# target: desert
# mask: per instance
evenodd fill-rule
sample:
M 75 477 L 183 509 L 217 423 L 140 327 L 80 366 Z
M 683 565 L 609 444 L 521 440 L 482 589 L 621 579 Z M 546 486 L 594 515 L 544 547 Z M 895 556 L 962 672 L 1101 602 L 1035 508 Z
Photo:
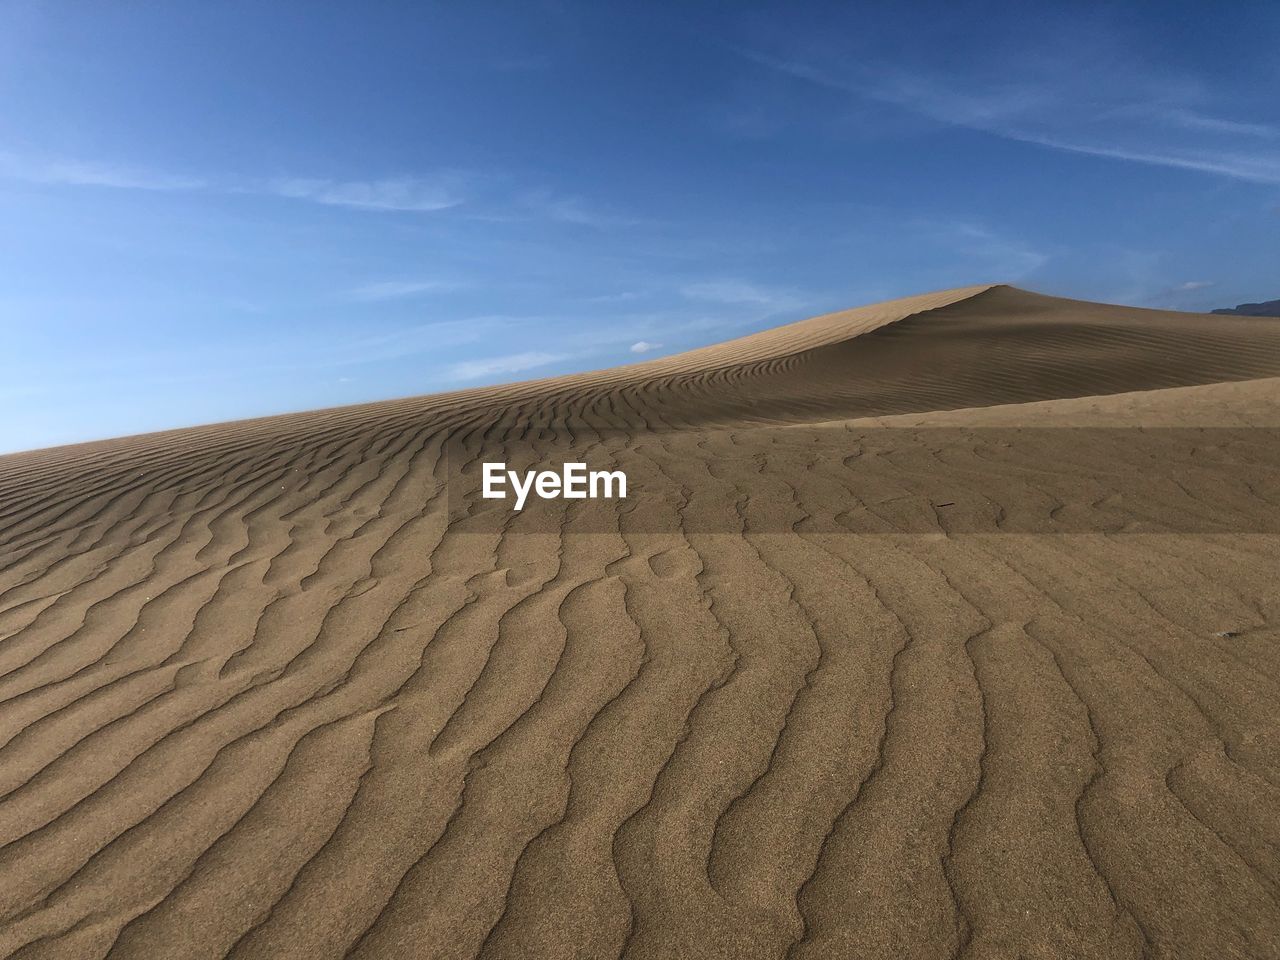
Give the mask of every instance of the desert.
M 519 958 L 1280 957 L 1280 578 L 1280 319 L 1187 313 L 1064 300 L 998 284 L 952 289 L 834 313 L 675 356 L 601 371 L 0 456 L 0 957 Z M 545 462 L 550 458 L 626 470 L 626 499 L 490 501 L 479 495 L 482 462 Z

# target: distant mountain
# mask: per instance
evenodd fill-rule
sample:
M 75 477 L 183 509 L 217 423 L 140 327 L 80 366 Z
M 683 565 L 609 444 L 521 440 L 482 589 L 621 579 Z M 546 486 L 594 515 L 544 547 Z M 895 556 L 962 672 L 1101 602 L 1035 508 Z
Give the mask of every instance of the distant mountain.
M 1210 311 L 1214 314 L 1264 317 L 1280 317 L 1280 299 L 1265 302 L 1240 304 L 1233 308 L 1223 308 Z

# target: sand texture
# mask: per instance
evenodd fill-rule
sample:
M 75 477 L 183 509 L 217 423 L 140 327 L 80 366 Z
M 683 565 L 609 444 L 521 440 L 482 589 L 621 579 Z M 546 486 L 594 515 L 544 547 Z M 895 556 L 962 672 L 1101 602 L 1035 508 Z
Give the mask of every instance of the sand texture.
M 39 958 L 789 958 L 1277 958 L 1280 944 L 1280 319 L 1159 312 L 1063 300 L 1000 286 L 953 290 L 830 315 L 683 355 L 598 373 L 0 456 L 0 957 Z M 547 502 L 519 513 L 473 499 L 476 465 L 497 450 L 510 459 L 575 458 L 624 466 L 635 486 L 627 501 Z

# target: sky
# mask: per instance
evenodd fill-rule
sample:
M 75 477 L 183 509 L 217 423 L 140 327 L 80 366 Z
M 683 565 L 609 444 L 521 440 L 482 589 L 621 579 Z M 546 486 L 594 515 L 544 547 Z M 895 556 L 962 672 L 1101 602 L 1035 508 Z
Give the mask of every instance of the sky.
M 232 419 L 457 389 L 645 360 L 836 309 L 953 286 L 1002 281 L 1053 295 L 1197 311 L 1280 296 L 1280 3 L 1264 2 L 861 4 L 805 2 L 215 3 L 0 1 L 0 452 Z

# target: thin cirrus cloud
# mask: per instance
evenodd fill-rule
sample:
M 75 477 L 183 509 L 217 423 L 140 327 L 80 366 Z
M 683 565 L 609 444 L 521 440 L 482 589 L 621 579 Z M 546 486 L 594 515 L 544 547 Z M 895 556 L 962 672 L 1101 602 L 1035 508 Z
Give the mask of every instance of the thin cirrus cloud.
M 613 210 L 601 208 L 578 196 L 555 194 L 546 190 L 525 191 L 516 198 L 516 206 L 526 211 L 534 218 L 572 225 L 602 229 L 638 226 L 644 224 L 644 220 L 623 215 Z
M 459 362 L 449 367 L 445 372 L 445 378 L 452 381 L 471 381 L 519 373 L 566 360 L 571 358 L 570 354 L 539 351 L 523 352 L 475 359 Z
M 1068 141 L 1030 133 L 1020 134 L 1006 133 L 1007 138 L 1064 151 L 1201 172 L 1268 185 L 1280 185 L 1280 157 L 1208 150 L 1189 150 L 1167 149 L 1160 151 L 1145 151 Z
M 1121 112 L 1131 115 L 1137 114 L 1140 118 L 1144 118 L 1189 130 L 1202 130 L 1216 133 L 1233 134 L 1271 140 L 1280 138 L 1280 130 L 1269 124 L 1235 120 L 1206 115 L 1185 107 L 1167 107 L 1156 105 L 1149 105 L 1137 111 L 1125 110 Z
M 1060 151 L 1194 171 L 1269 185 L 1280 184 L 1280 161 L 1271 142 L 1280 139 L 1280 127 L 1251 119 L 1220 116 L 1202 109 L 1199 101 L 1207 99 L 1197 83 L 1169 84 L 1152 75 L 1109 76 L 1105 70 L 1054 70 L 1048 65 L 1039 76 L 1008 76 L 999 80 L 936 76 L 891 65 L 860 62 L 855 66 L 827 67 L 820 60 L 788 58 L 752 50 L 738 50 L 745 58 L 774 73 L 868 102 L 894 107 L 932 121 Z
M 319 365 L 350 365 L 397 360 L 462 347 L 512 335 L 527 322 L 525 318 L 495 315 L 468 317 L 413 325 L 366 334 L 329 345 L 313 358 Z
M 1209 305 L 1202 299 L 1202 293 L 1217 286 L 1216 281 L 1198 280 L 1190 280 L 1181 282 L 1145 296 L 1134 297 L 1145 305 L 1159 308 L 1186 309 L 1190 306 L 1207 310 Z
M 223 180 L 169 173 L 124 165 L 62 158 L 34 158 L 3 152 L 0 156 L 0 176 L 27 182 L 54 185 L 162 192 L 202 192 L 274 196 L 326 205 L 374 211 L 432 212 L 449 209 L 462 204 L 461 177 L 456 174 L 445 174 L 435 177 L 403 177 L 360 180 L 342 180 L 298 177 L 243 181 Z
M 201 178 L 168 174 L 124 166 L 67 159 L 36 161 L 6 152 L 0 154 L 0 175 L 12 179 L 41 184 L 94 187 L 165 192 L 208 189 L 209 183 Z
M 435 212 L 460 205 L 464 200 L 454 185 L 444 182 L 437 182 L 416 178 L 400 178 L 365 181 L 341 181 L 305 178 L 289 178 L 271 182 L 258 192 L 272 193 L 287 198 L 311 201 L 320 204 L 379 211 Z
M 155 192 L 192 192 L 277 198 L 360 211 L 433 214 L 466 206 L 472 219 L 497 222 L 535 220 L 598 230 L 636 227 L 649 222 L 626 216 L 613 209 L 601 208 L 579 196 L 560 195 L 544 190 L 518 191 L 485 199 L 471 196 L 468 188 L 474 185 L 478 175 L 456 170 L 444 170 L 426 175 L 347 180 L 317 177 L 223 178 L 192 176 L 116 164 L 16 154 L 0 150 L 0 178 L 58 186 L 101 188 Z M 417 287 L 408 293 L 425 292 Z
M 980 266 L 985 275 L 1004 281 L 1020 280 L 1048 263 L 1050 259 L 1049 253 L 1031 247 L 1015 238 L 1002 235 L 981 224 L 959 221 L 933 221 L 925 220 L 912 223 L 923 239 L 953 250 L 966 261 Z
M 282 177 L 270 179 L 222 179 L 176 174 L 130 166 L 73 159 L 31 157 L 0 151 L 0 177 L 41 184 L 161 192 L 200 192 L 282 198 L 356 210 L 380 212 L 436 213 L 462 206 L 470 201 L 465 189 L 471 177 L 459 171 L 445 171 L 429 176 L 410 176 L 352 180 L 312 177 Z M 598 229 L 633 227 L 646 222 L 608 209 L 599 208 L 581 197 L 558 195 L 542 189 L 512 195 L 496 210 L 479 210 L 472 214 L 476 219 L 498 221 L 534 219 Z
M 429 280 L 397 280 L 374 282 L 356 287 L 346 292 L 346 298 L 360 302 L 376 302 L 392 300 L 407 299 L 433 293 L 444 292 L 457 289 L 458 284 L 447 281 Z
M 804 305 L 804 299 L 792 291 L 769 288 L 735 279 L 718 279 L 686 284 L 680 288 L 680 292 L 686 299 L 717 304 L 754 306 L 774 311 L 794 309 Z

